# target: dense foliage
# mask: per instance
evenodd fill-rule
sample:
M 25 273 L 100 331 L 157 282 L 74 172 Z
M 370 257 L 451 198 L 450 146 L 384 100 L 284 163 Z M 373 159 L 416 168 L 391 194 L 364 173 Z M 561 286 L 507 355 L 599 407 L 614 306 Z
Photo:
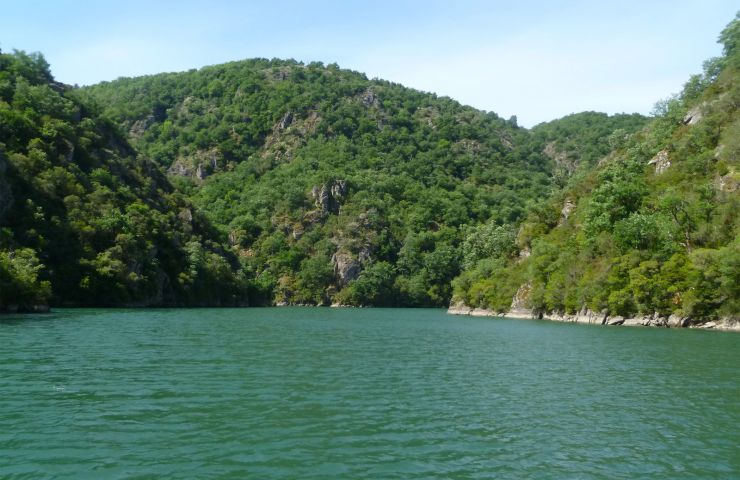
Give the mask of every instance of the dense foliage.
M 227 239 L 247 272 L 275 302 L 321 304 L 334 302 L 359 305 L 446 305 L 451 298 L 451 280 L 461 271 L 462 243 L 469 226 L 481 223 L 510 224 L 521 219 L 530 201 L 550 190 L 552 160 L 529 146 L 529 132 L 492 114 L 461 106 L 458 102 L 364 77 L 358 73 L 316 63 L 306 65 L 292 61 L 248 60 L 181 73 L 117 80 L 84 90 L 128 133 L 134 146 L 169 171 L 180 190 L 185 192 Z
M 583 112 L 528 129 L 450 100 L 319 63 L 255 59 L 182 72 L 118 80 L 80 89 L 55 83 L 42 56 L 20 52 L 0 55 L 0 309 L 29 309 L 40 303 L 87 305 L 198 305 L 329 304 L 417 306 L 447 305 L 451 298 L 475 306 L 507 311 L 514 297 L 537 312 L 573 312 L 586 308 L 618 315 L 675 313 L 697 319 L 737 314 L 739 308 L 738 159 L 740 148 L 738 23 L 736 19 L 722 34 L 725 56 L 707 62 L 704 73 L 691 78 L 681 96 L 660 103 L 649 126 L 643 116 Z
M 249 286 L 238 278 L 234 255 L 213 242 L 209 225 L 181 195 L 174 192 L 172 187 L 155 165 L 137 155 L 117 129 L 99 117 L 79 99 L 78 92 L 53 81 L 48 65 L 39 54 L 14 53 L 0 55 L 0 310 L 25 309 L 48 302 L 90 305 L 237 303 L 245 301 Z
M 645 129 L 630 136 L 619 130 L 608 137 L 613 151 L 599 166 L 572 177 L 566 189 L 553 195 L 549 201 L 531 210 L 518 229 L 516 237 L 507 236 L 507 248 L 500 248 L 473 264 L 454 282 L 456 299 L 471 305 L 507 312 L 515 294 L 536 312 L 576 312 L 583 308 L 624 316 L 676 314 L 697 320 L 725 316 L 736 317 L 740 311 L 740 242 L 738 235 L 740 132 L 740 19 L 735 19 L 723 32 L 719 40 L 725 45 L 723 57 L 707 61 L 704 73 L 691 78 L 681 95 L 657 104 L 655 120 Z

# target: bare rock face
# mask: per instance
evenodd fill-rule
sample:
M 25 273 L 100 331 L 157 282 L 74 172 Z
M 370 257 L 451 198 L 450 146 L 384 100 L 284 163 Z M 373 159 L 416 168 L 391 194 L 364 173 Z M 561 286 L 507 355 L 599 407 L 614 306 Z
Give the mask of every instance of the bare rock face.
M 358 278 L 361 270 L 361 264 L 353 255 L 345 252 L 338 251 L 330 258 L 334 268 L 334 273 L 339 286 L 342 287 L 346 286 L 349 282 Z
M 193 173 L 192 169 L 188 168 L 185 164 L 178 160 L 170 166 L 167 173 L 174 175 L 186 177 L 190 177 Z
M 448 309 L 447 313 L 455 315 L 470 315 L 473 309 L 469 307 L 462 302 L 457 301 L 451 304 Z
M 667 318 L 666 322 L 666 326 L 670 327 L 671 328 L 676 328 L 683 327 L 684 325 L 685 320 L 684 318 L 679 316 L 679 315 L 672 314 Z
M 736 317 L 726 316 L 728 317 L 723 317 L 717 320 L 715 327 L 717 330 L 736 331 L 740 331 L 740 318 Z
M 336 199 L 338 201 L 343 199 L 347 192 L 347 184 L 345 180 L 337 180 L 331 184 L 331 190 L 330 188 L 332 198 Z
M 203 180 L 214 172 L 219 169 L 219 163 L 224 157 L 218 148 L 212 148 L 207 150 L 198 150 L 186 157 L 178 157 L 175 161 L 169 168 L 167 172 L 172 175 L 188 177 L 193 177 L 199 180 Z
M 149 115 L 144 118 L 136 121 L 132 125 L 129 131 L 130 135 L 134 137 L 138 137 L 142 136 L 145 132 L 156 120 L 155 115 Z
M 199 164 L 196 169 L 195 173 L 195 177 L 200 180 L 202 180 L 206 178 L 208 174 L 207 173 L 203 166 Z
M 544 148 L 542 153 L 549 158 L 554 161 L 558 168 L 569 176 L 573 174 L 577 166 L 576 160 L 572 159 L 564 152 L 558 149 L 555 142 L 549 142 Z
M 534 314 L 529 306 L 529 296 L 531 289 L 531 283 L 527 283 L 520 286 L 512 300 L 511 306 L 509 310 L 506 314 L 507 317 L 518 318 L 534 318 Z
M 659 175 L 665 172 L 671 165 L 671 163 L 668 156 L 668 152 L 665 150 L 660 150 L 648 163 L 648 165 L 655 165 L 655 174 Z
M 626 318 L 622 323 L 622 325 L 627 326 L 644 326 L 644 322 L 643 322 L 642 318 L 636 317 L 634 318 Z
M 569 217 L 572 211 L 575 209 L 576 205 L 571 199 L 566 199 L 563 206 L 561 210 L 561 214 L 559 224 L 563 224 Z
M 372 252 L 370 247 L 366 245 L 365 244 L 360 250 L 358 254 L 358 261 L 361 263 L 365 263 L 369 262 L 372 258 Z
M 362 94 L 362 102 L 364 106 L 369 107 L 373 106 L 374 107 L 379 107 L 379 100 L 377 96 L 374 91 L 370 87 Z
M 580 312 L 576 313 L 573 317 L 573 321 L 577 323 L 594 324 L 602 325 L 607 321 L 607 316 L 605 312 L 595 312 L 591 310 L 584 307 Z
M 304 214 L 302 222 L 307 226 L 310 226 L 318 224 L 324 219 L 325 215 L 321 210 L 312 210 Z
M 715 181 L 715 186 L 719 191 L 731 193 L 740 190 L 740 175 L 731 167 L 729 172 L 727 174 L 717 177 Z
M 311 194 L 314 200 L 316 206 L 320 209 L 323 214 L 328 214 L 330 210 L 330 192 L 327 190 L 325 185 L 323 186 L 314 186 L 312 189 Z
M 671 326 L 671 322 L 669 318 L 660 316 L 661 315 L 656 312 L 652 314 L 638 315 L 634 317 L 624 319 L 621 325 L 628 326 L 642 326 L 663 327 L 667 327 Z M 609 319 L 607 319 L 607 323 L 609 323 Z
M 286 129 L 292 124 L 294 117 L 292 112 L 288 111 L 283 117 L 278 124 L 278 128 L 281 130 L 285 130 Z
M 520 286 L 512 300 L 511 310 L 518 309 L 524 309 L 528 308 L 528 300 L 531 289 L 531 284 L 527 283 Z
M 686 125 L 693 125 L 697 123 L 702 119 L 703 115 L 700 106 L 696 106 L 687 113 L 683 119 L 683 123 Z
M 323 215 L 334 214 L 338 214 L 341 204 L 345 197 L 348 191 L 347 181 L 343 180 L 337 180 L 320 186 L 313 186 L 311 193 L 315 204 L 320 210 Z

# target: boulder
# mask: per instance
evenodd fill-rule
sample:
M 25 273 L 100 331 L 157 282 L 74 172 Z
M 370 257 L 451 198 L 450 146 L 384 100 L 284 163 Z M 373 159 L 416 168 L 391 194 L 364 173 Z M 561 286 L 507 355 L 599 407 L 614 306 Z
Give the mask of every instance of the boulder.
M 675 314 L 671 314 L 671 315 L 663 319 L 665 327 L 674 328 L 680 328 L 689 327 L 693 321 L 688 317 L 686 317 Z
M 740 319 L 736 317 L 732 317 L 728 316 L 729 317 L 724 317 L 719 319 L 716 323 L 716 330 L 736 331 L 740 331 Z
M 525 308 L 519 307 L 521 308 L 512 308 L 506 313 L 502 315 L 509 318 L 526 319 L 536 319 L 540 317 L 534 313 L 531 309 Z
M 571 322 L 572 320 L 572 316 L 559 312 L 553 312 L 551 313 L 546 315 L 546 319 L 551 321 L 562 322 Z
M 639 318 L 625 318 L 623 322 L 622 321 L 622 325 L 627 326 L 644 326 L 642 322 Z
M 577 323 L 592 324 L 604 324 L 607 317 L 606 312 L 598 313 L 584 307 L 582 310 L 573 316 L 573 321 Z
M 670 328 L 678 328 L 683 326 L 683 318 L 677 315 L 673 314 L 671 314 L 666 320 L 666 326 Z
M 447 313 L 455 315 L 468 315 L 472 312 L 472 308 L 466 305 L 462 302 L 454 302 L 449 306 Z

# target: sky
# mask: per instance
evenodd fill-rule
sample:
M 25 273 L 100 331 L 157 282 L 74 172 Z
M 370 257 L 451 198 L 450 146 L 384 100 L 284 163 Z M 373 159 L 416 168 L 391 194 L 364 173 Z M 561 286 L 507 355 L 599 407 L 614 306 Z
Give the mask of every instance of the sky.
M 85 85 L 121 77 L 185 70 L 246 58 L 292 58 L 303 62 L 322 61 L 365 73 L 370 78 L 380 78 L 447 97 L 506 118 L 516 114 L 519 124 L 527 127 L 580 111 L 627 112 L 650 113 L 655 103 L 679 91 L 692 73 L 700 73 L 703 61 L 722 53 L 716 40 L 720 32 L 734 17 L 739 7 L 737 0 L 591 0 L 506 0 L 377 0 L 181 1 L 0 0 L 0 49 L 43 52 L 57 80 L 70 84 Z

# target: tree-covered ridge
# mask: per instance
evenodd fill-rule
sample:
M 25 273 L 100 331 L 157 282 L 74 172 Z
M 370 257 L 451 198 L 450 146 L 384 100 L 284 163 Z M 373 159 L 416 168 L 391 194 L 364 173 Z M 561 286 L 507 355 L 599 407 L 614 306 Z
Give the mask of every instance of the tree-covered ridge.
M 515 293 L 518 307 L 524 306 L 540 313 L 574 313 L 584 308 L 620 316 L 673 314 L 698 320 L 727 316 L 736 318 L 740 310 L 740 249 L 738 211 L 740 200 L 738 195 L 740 151 L 740 19 L 736 18 L 722 33 L 720 40 L 724 45 L 724 56 L 706 62 L 704 73 L 691 78 L 681 95 L 658 104 L 657 116 L 648 128 L 630 136 L 610 135 L 614 151 L 595 169 L 585 172 L 543 206 L 531 210 L 515 234 L 504 238 L 498 231 L 482 232 L 484 244 L 503 240 L 504 246 L 475 263 L 454 282 L 456 300 L 502 312 L 510 310 Z
M 228 240 L 245 269 L 276 302 L 323 304 L 331 302 L 370 305 L 446 305 L 451 295 L 450 281 L 460 272 L 461 245 L 467 226 L 482 222 L 513 223 L 522 217 L 530 201 L 550 189 L 550 162 L 542 152 L 533 152 L 527 142 L 530 134 L 513 123 L 442 98 L 383 81 L 368 80 L 361 74 L 315 63 L 306 65 L 291 61 L 248 60 L 181 73 L 119 80 L 84 90 L 128 133 L 133 145 L 169 171 L 180 190 L 186 193 Z
M 534 150 L 543 152 L 552 162 L 552 170 L 559 186 L 563 186 L 574 177 L 586 174 L 600 161 L 621 144 L 628 135 L 642 128 L 646 123 L 647 118 L 638 114 L 619 114 L 611 116 L 598 112 L 582 112 L 537 125 L 532 129 L 529 142 Z
M 27 309 L 48 302 L 80 305 L 213 304 L 246 302 L 249 288 L 236 272 L 238 264 L 232 253 L 214 242 L 208 223 L 183 196 L 175 192 L 157 166 L 138 155 L 112 124 L 98 116 L 79 96 L 79 92 L 53 80 L 48 65 L 41 55 L 15 52 L 0 54 L 0 310 L 11 308 Z

